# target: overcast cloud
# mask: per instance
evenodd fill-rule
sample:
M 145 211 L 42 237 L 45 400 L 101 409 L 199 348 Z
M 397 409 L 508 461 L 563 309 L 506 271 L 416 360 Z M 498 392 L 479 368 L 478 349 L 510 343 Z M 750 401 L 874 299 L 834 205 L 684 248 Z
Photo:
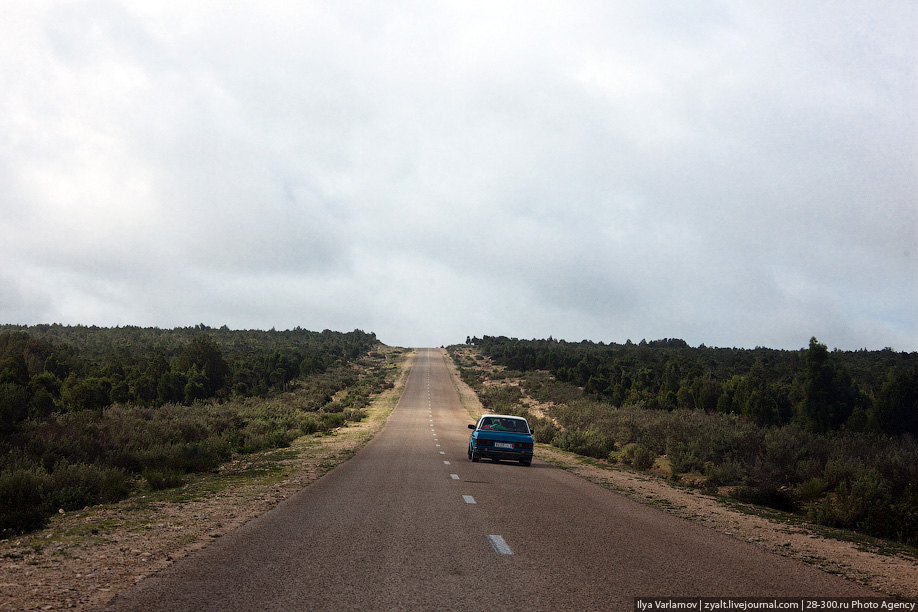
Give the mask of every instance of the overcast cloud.
M 918 350 L 918 4 L 911 0 L 815 2 L 427 1 L 139 2 L 4 2 L 0 35 L 0 322 L 213 327 L 373 331 L 387 345 L 426 346 L 455 343 L 480 334 L 620 342 L 680 336 L 693 345 L 800 348 L 814 335 L 831 347 Z

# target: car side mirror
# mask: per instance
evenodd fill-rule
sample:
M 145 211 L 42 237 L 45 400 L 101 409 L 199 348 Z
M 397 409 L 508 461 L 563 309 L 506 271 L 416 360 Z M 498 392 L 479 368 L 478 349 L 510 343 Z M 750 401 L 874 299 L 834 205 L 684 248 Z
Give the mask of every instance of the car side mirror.
M 469 429 L 473 429 L 474 430 L 476 426 L 473 424 L 469 424 L 468 427 Z

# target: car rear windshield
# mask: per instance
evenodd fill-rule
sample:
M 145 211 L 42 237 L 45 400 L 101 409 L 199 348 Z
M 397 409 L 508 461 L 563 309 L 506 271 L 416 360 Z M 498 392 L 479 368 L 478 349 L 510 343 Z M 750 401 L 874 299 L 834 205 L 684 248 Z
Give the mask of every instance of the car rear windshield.
M 525 421 L 518 419 L 514 419 L 495 417 L 488 417 L 483 419 L 480 428 L 481 430 L 494 431 L 504 431 L 518 433 L 529 433 L 528 427 Z

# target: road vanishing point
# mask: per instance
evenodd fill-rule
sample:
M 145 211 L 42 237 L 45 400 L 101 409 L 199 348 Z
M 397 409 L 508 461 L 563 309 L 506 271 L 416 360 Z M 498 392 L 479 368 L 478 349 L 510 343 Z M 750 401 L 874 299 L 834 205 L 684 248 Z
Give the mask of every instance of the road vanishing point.
M 499 610 L 634 610 L 635 597 L 869 597 L 878 595 L 857 584 L 635 501 L 537 459 L 528 468 L 515 463 L 469 462 L 467 455 L 470 416 L 461 404 L 442 349 L 419 349 L 415 353 L 402 397 L 382 430 L 355 456 L 271 510 L 114 597 L 101 611 L 153 611 L 420 610 L 494 611 Z

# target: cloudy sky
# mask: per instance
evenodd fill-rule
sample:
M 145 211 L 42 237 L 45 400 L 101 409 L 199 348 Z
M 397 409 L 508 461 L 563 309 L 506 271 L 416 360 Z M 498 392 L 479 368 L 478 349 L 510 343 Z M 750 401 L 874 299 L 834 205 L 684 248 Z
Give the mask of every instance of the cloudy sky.
M 204 323 L 213 327 L 373 331 L 387 345 L 436 346 L 483 334 L 614 342 L 679 336 L 693 345 L 802 348 L 814 335 L 831 348 L 918 350 L 918 6 L 914 1 L 473 1 L 73 1 L 8 0 L 0 8 L 0 323 L 51 323 L 174 327 Z

